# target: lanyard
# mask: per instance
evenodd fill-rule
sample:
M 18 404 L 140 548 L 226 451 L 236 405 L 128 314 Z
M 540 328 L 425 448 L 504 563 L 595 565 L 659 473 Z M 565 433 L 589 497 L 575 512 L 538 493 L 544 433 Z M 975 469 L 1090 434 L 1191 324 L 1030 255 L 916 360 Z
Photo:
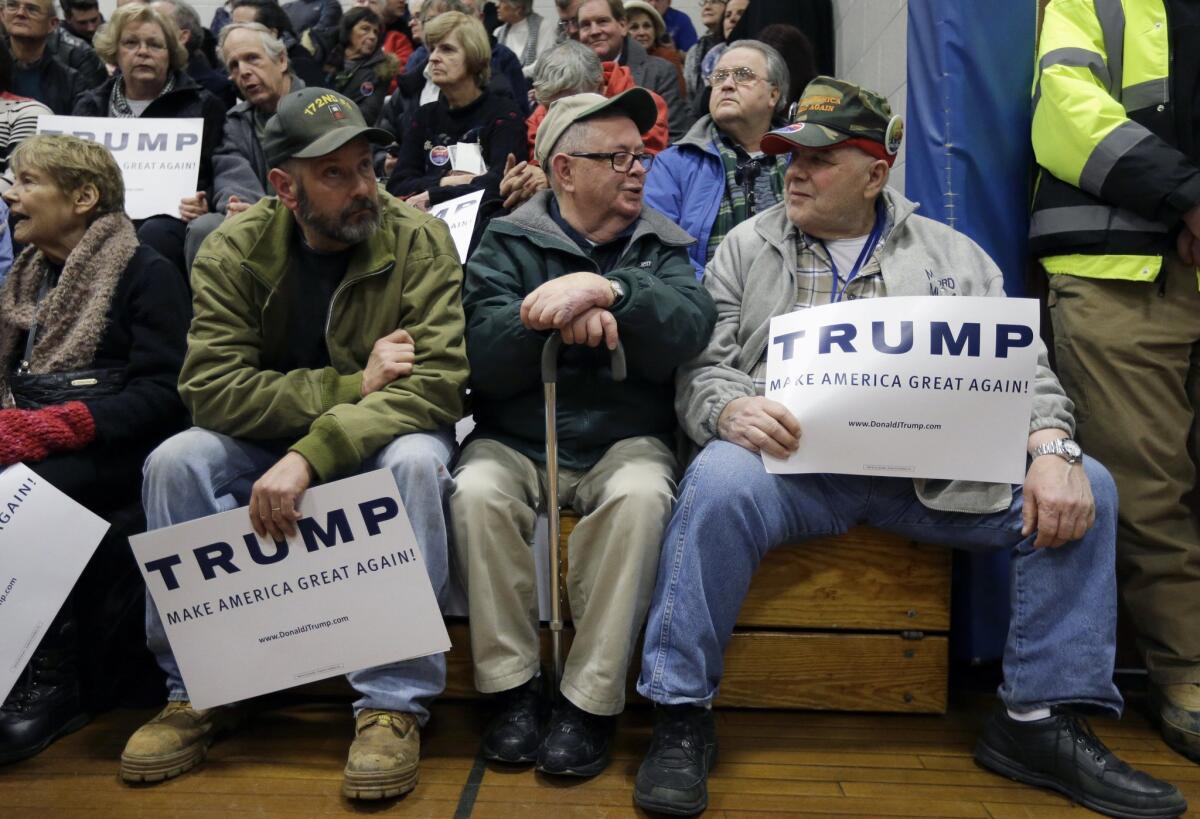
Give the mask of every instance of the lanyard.
M 864 263 L 869 259 L 881 237 L 884 223 L 881 212 L 877 209 L 875 220 L 872 230 L 845 282 L 839 290 L 840 276 L 833 255 L 822 240 L 821 245 L 826 251 L 832 271 L 833 281 L 832 303 L 837 303 L 844 294 L 849 285 L 857 276 Z

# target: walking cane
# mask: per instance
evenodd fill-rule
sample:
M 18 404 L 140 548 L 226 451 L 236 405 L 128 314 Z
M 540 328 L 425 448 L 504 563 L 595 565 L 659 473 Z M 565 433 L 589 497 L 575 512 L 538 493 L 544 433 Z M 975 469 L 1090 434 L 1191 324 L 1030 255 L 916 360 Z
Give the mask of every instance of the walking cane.
M 554 333 L 547 340 L 542 350 L 541 365 L 545 402 L 547 488 L 546 507 L 551 580 L 550 589 L 550 623 L 553 665 L 552 698 L 556 702 L 564 668 L 562 654 L 562 593 L 560 528 L 558 497 L 558 483 L 556 403 L 557 367 L 562 340 L 558 333 Z M 619 342 L 611 354 L 612 381 L 619 382 L 626 378 L 626 362 L 623 345 Z

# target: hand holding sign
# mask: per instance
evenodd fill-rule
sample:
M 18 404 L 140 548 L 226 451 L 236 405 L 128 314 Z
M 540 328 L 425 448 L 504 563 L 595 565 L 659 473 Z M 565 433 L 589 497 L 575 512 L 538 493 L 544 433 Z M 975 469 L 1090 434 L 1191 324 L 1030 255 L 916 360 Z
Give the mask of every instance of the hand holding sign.
M 307 460 L 297 452 L 289 452 L 254 483 L 248 507 L 252 528 L 260 537 L 269 536 L 276 542 L 296 535 L 296 521 L 302 517 L 298 509 L 301 496 L 309 486 L 313 476 Z
M 801 432 L 799 421 L 784 405 L 765 397 L 754 396 L 734 399 L 728 403 L 718 419 L 718 433 L 721 439 L 739 445 L 755 453 L 763 452 L 779 459 L 785 459 L 798 448 Z
M 209 212 L 206 193 L 202 191 L 197 191 L 194 196 L 185 197 L 180 201 L 179 212 L 180 218 L 185 222 L 189 222 Z

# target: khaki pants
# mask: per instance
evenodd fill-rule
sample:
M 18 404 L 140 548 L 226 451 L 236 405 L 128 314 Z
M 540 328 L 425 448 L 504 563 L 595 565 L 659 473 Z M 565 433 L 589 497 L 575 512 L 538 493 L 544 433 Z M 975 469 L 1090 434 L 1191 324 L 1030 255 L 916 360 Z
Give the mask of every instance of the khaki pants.
M 569 539 L 567 588 L 576 634 L 566 661 L 561 691 L 573 704 L 593 714 L 612 715 L 623 711 L 628 664 L 654 588 L 662 535 L 670 516 L 676 486 L 677 462 L 667 445 L 652 437 L 619 440 L 589 471 L 559 469 L 559 504 L 574 508 L 582 517 Z M 493 693 L 515 688 L 532 678 L 540 667 L 535 566 L 531 546 L 537 515 L 546 494 L 546 468 L 497 441 L 479 439 L 466 446 L 456 470 L 451 515 L 458 566 L 468 593 L 475 682 L 480 692 Z
M 1139 646 L 1153 680 L 1159 684 L 1200 683 L 1200 505 L 1197 498 L 1197 408 L 1200 404 L 1200 293 L 1195 270 L 1170 257 L 1165 263 L 1165 291 L 1156 283 L 1095 280 L 1064 275 L 1051 275 L 1049 302 L 1054 331 L 1057 370 L 1068 395 L 1076 403 L 1077 436 L 1084 450 L 1098 459 L 1111 471 L 1119 492 L 1118 567 L 1121 594 L 1139 635 Z

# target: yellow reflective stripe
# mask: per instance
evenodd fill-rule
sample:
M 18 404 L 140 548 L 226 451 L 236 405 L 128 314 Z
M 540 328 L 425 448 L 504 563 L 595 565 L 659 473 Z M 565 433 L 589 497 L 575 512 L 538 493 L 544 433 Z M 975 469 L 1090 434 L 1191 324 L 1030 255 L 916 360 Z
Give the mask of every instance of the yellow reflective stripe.
M 1159 274 L 1163 261 L 1161 256 L 1116 255 L 1094 255 L 1073 254 L 1067 255 L 1043 257 L 1040 261 L 1048 273 L 1056 275 L 1072 275 L 1084 278 L 1137 281 L 1153 281 Z

